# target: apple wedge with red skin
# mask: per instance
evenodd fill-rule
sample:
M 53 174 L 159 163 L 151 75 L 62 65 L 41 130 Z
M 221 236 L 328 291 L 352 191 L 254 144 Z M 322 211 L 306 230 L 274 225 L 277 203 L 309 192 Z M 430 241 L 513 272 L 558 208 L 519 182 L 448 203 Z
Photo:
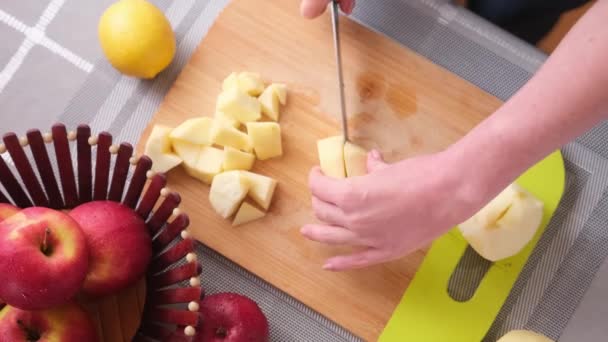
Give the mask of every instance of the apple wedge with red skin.
M 86 237 L 90 251 L 89 270 L 82 288 L 83 293 L 91 297 L 97 297 L 113 294 L 135 283 L 144 276 L 152 256 L 152 241 L 144 221 L 135 211 L 119 203 L 110 201 L 93 201 L 81 205 L 73 209 L 69 214 L 80 226 Z
M 80 342 L 97 342 L 98 340 L 96 329 L 87 313 L 77 304 L 73 302 L 50 309 L 33 311 L 26 311 L 15 308 L 11 306 L 6 306 L 0 310 L 0 341 L 21 342 L 43 341 Z
M 226 292 L 228 293 L 219 293 L 205 297 L 200 303 L 199 309 L 200 317 L 197 333 L 195 340 L 197 342 L 267 342 L 269 339 L 269 327 L 267 319 L 264 314 L 255 301 L 245 296 L 239 294 Z
M 0 223 L 0 274 L 7 275 L 0 283 L 0 297 L 9 305 L 25 310 L 40 310 L 63 304 L 72 299 L 79 292 L 87 273 L 89 252 L 85 236 L 77 223 L 69 216 L 59 211 L 40 207 L 33 207 L 19 211 Z

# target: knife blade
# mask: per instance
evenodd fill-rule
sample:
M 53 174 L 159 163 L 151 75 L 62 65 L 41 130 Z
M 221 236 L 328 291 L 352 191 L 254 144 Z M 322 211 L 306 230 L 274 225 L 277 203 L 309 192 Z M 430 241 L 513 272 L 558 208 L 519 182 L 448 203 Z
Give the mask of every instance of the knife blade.
M 334 44 L 336 61 L 337 69 L 339 90 L 341 110 L 342 128 L 343 135 L 345 143 L 349 141 L 348 126 L 344 90 L 344 84 L 342 62 L 339 23 L 339 0 L 333 0 L 331 6 L 331 12 L 333 32 Z

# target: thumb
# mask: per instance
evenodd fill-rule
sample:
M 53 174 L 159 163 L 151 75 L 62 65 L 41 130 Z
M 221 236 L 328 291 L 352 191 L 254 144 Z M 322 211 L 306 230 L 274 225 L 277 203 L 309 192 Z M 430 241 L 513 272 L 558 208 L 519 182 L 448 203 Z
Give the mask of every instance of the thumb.
M 376 150 L 373 150 L 368 153 L 367 165 L 367 169 L 368 173 L 371 173 L 385 168 L 389 165 L 384 161 L 380 152 Z

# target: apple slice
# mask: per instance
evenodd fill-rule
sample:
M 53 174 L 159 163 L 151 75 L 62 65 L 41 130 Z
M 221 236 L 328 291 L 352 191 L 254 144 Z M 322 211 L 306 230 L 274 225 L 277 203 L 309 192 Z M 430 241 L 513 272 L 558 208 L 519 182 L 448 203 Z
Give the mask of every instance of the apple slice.
M 171 143 L 169 136 L 173 129 L 170 127 L 162 125 L 154 125 L 145 146 L 145 154 L 153 161 L 152 170 L 156 172 L 165 173 L 176 167 L 182 163 L 182 160 L 176 155 L 172 153 L 171 147 Z
M 246 124 L 249 137 L 250 137 L 256 155 L 259 160 L 265 160 L 281 156 L 283 152 L 282 151 L 281 130 L 279 125 L 274 122 L 251 122 Z
M 261 104 L 257 99 L 242 92 L 235 88 L 232 88 L 223 92 L 218 96 L 217 105 L 217 111 L 223 112 L 226 116 L 242 123 L 255 122 L 261 118 Z
M 222 87 L 223 91 L 227 91 L 235 88 L 244 93 L 253 96 L 257 96 L 261 94 L 264 89 L 264 84 L 260 74 L 251 72 L 243 72 L 239 73 L 233 72 L 223 81 L 223 85 Z
M 346 178 L 346 172 L 344 162 L 344 138 L 341 136 L 334 136 L 317 141 L 317 146 L 321 169 L 326 176 L 337 178 Z
M 179 140 L 189 142 L 198 145 L 211 145 L 211 141 L 210 132 L 213 121 L 213 119 L 208 117 L 200 117 L 186 120 L 172 131 L 169 136 L 172 141 Z
M 222 167 L 224 160 L 224 151 L 213 147 L 205 146 L 201 148 L 201 150 L 198 159 L 194 165 L 194 166 L 189 163 L 184 164 L 184 168 L 189 175 L 207 184 L 211 184 L 211 183 L 216 175 L 222 172 Z
M 187 164 L 194 167 L 197 163 L 203 146 L 180 140 L 174 140 L 172 143 L 172 147 L 175 152 L 179 158 L 183 160 L 184 164 Z
M 458 226 L 464 237 L 478 254 L 490 261 L 498 261 L 516 255 L 533 239 L 541 223 L 543 215 L 543 203 L 517 184 L 513 183 L 468 220 Z
M 215 120 L 223 121 L 226 124 L 235 128 L 240 128 L 241 124 L 240 122 L 234 119 L 229 117 L 224 113 L 218 110 L 215 114 Z
M 255 162 L 255 156 L 250 153 L 240 151 L 229 146 L 224 147 L 224 157 L 223 168 L 225 171 L 236 170 L 251 170 Z
M 246 134 L 233 127 L 228 125 L 224 122 L 216 120 L 212 127 L 211 136 L 213 143 L 218 145 L 225 146 L 229 146 L 241 150 L 248 152 L 252 151 L 253 147 L 250 137 Z
M 211 185 L 209 196 L 210 201 L 212 206 L 217 213 L 224 218 L 230 217 L 239 207 L 241 203 L 246 196 L 249 189 L 249 184 L 242 176 L 240 171 L 226 171 L 215 176 Z
M 236 215 L 233 221 L 232 226 L 234 227 L 242 225 L 259 219 L 265 216 L 265 212 L 260 210 L 247 202 L 243 202 Z
M 344 143 L 344 157 L 346 176 L 351 177 L 362 176 L 367 174 L 367 151 L 361 147 L 349 142 Z
M 497 342 L 554 342 L 554 341 L 545 336 L 538 333 L 532 331 L 522 330 L 513 330 L 508 333 L 499 339 Z
M 279 121 L 280 113 L 280 104 L 285 104 L 287 96 L 286 85 L 282 84 L 272 84 L 267 87 L 258 99 L 261 105 L 263 114 L 264 114 L 274 121 Z
M 269 208 L 277 185 L 277 181 L 269 177 L 257 174 L 252 172 L 246 171 L 241 171 L 243 176 L 249 184 L 249 191 L 248 195 L 260 206 L 265 210 Z

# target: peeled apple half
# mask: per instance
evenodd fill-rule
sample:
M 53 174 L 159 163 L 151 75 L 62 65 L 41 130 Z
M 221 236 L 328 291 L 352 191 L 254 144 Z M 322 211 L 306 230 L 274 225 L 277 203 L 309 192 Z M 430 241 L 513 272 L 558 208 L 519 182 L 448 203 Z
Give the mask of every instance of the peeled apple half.
M 498 340 L 497 342 L 555 342 L 545 336 L 531 331 L 521 330 L 515 330 L 508 333 Z
M 317 146 L 320 164 L 321 169 L 325 175 L 335 178 L 345 178 L 365 175 L 367 172 L 367 151 L 360 147 L 350 142 L 344 142 L 343 136 L 334 136 L 317 141 Z
M 458 226 L 463 236 L 477 253 L 486 259 L 495 262 L 516 255 L 532 240 L 541 224 L 544 204 L 515 182 L 504 190 L 471 218 Z

